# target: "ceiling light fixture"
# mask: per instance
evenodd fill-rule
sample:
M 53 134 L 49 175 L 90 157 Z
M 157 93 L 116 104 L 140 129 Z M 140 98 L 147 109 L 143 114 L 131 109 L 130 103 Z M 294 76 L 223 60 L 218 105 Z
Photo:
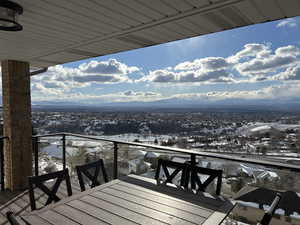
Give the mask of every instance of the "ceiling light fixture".
M 8 0 L 0 0 L 0 30 L 9 31 L 20 31 L 23 29 L 22 25 L 18 23 L 18 16 L 22 14 L 23 12 L 23 7 L 18 4 Z

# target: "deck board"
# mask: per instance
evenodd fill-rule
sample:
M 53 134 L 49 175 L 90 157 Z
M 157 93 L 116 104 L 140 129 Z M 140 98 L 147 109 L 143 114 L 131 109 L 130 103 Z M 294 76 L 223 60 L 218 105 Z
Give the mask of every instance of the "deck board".
M 7 211 L 12 211 L 17 215 L 22 215 L 27 214 L 31 212 L 30 202 L 29 197 L 28 190 L 24 190 L 26 191 L 10 192 L 11 191 L 0 192 L 0 225 L 8 224 L 8 222 L 5 215 Z M 43 192 L 38 189 L 35 190 L 35 195 L 37 208 L 41 208 L 44 207 L 44 204 L 47 199 L 47 197 Z M 61 185 L 60 189 L 58 191 L 58 195 L 62 197 L 63 198 L 67 197 L 65 184 L 64 181 Z M 72 188 L 73 194 L 76 194 L 80 192 L 80 188 L 78 183 L 72 182 Z M 40 223 L 46 223 L 47 225 L 47 221 L 44 220 L 40 218 L 42 222 Z M 52 183 L 47 184 L 50 186 L 51 184 Z
M 230 201 L 220 198 L 216 198 L 212 196 L 208 197 L 205 195 L 198 195 L 171 187 L 161 186 L 157 186 L 152 180 L 148 180 L 137 176 L 128 176 L 123 179 L 115 180 L 97 187 L 65 199 L 55 204 L 50 205 L 38 211 L 22 216 L 24 220 L 29 221 L 33 224 L 39 224 L 38 222 L 30 221 L 33 217 L 49 225 L 56 224 L 71 224 L 120 224 L 131 225 L 138 224 L 157 225 L 161 224 L 180 225 L 184 225 L 207 224 L 207 221 L 212 224 L 218 224 L 226 215 L 226 208 Z
M 61 216 L 57 218 L 61 221 L 57 224 L 63 224 L 63 222 L 61 218 L 68 217 L 66 218 L 71 218 L 76 221 L 80 224 L 100 225 L 104 225 L 109 224 L 94 216 L 84 213 L 85 212 L 81 210 L 65 204 L 64 205 L 60 205 L 54 209 L 53 208 L 54 211 L 59 213 Z
M 76 200 L 66 204 L 69 205 L 77 209 L 79 209 L 88 214 L 98 218 L 103 221 L 110 224 L 124 224 L 124 218 L 126 217 L 121 217 L 111 213 L 109 212 L 113 210 L 108 204 L 104 205 L 102 201 L 97 201 L 97 199 L 86 196 L 84 200 L 86 200 L 87 201 Z M 127 221 L 126 219 L 126 224 L 130 225 L 134 225 L 138 223 L 136 223 L 128 219 Z M 124 213 L 122 209 L 122 208 L 118 208 L 119 215 L 125 214 Z M 98 206 L 101 205 L 101 208 Z M 136 215 L 132 215 L 130 216 L 134 216 Z
M 122 198 L 130 198 L 133 200 L 145 201 L 150 200 L 155 206 L 155 204 L 159 204 L 177 209 L 178 209 L 192 213 L 199 215 L 199 211 L 203 210 L 203 216 L 205 216 L 211 212 L 213 212 L 214 211 L 207 208 L 202 208 L 198 206 L 195 204 L 186 204 L 186 202 L 182 201 L 177 201 L 177 199 L 171 198 L 168 196 L 157 195 L 132 188 L 130 189 L 126 187 L 116 185 L 110 189 L 104 190 L 102 191 L 113 195 L 117 195 L 118 193 L 121 194 Z M 176 204 L 173 204 L 175 200 Z M 201 212 L 200 215 L 202 215 Z
M 57 224 L 59 222 L 63 222 L 64 224 L 65 225 L 76 225 L 80 223 L 74 222 L 76 221 L 70 219 L 66 217 L 65 217 L 61 219 L 57 219 L 60 218 L 60 214 L 57 213 L 57 212 L 50 210 L 46 212 L 41 216 L 42 219 L 47 221 L 49 223 L 53 224 Z
M 160 199 L 160 201 L 153 198 L 153 200 L 144 198 L 137 195 L 134 195 L 134 193 L 128 194 L 125 192 L 113 190 L 113 188 L 109 189 L 105 189 L 101 191 L 111 196 L 117 197 L 129 202 L 135 203 L 142 206 L 147 207 L 151 209 L 157 210 L 158 209 L 163 212 L 167 214 L 175 216 L 175 215 L 180 217 L 186 220 L 191 222 L 203 219 L 209 216 L 210 216 L 211 213 L 202 209 L 201 214 L 198 214 L 200 210 L 196 211 L 195 209 L 194 213 L 190 213 L 189 208 L 178 207 L 174 206 L 174 201 L 173 204 L 168 204 L 169 202 L 170 201 L 166 202 L 166 199 Z
M 128 224 L 133 222 L 133 224 L 142 224 L 143 222 L 150 225 L 161 224 L 160 221 L 156 220 L 146 216 L 130 210 L 128 210 L 125 208 L 119 207 L 121 206 L 111 204 L 96 198 L 97 197 L 90 196 L 86 196 L 79 200 L 86 202 L 87 201 L 91 204 L 99 208 L 99 204 L 100 202 L 106 204 L 104 205 L 109 206 L 107 209 L 119 210 L 117 214 L 115 213 L 112 215 L 123 218 L 127 221 Z
M 118 198 L 111 196 L 108 195 L 104 193 L 98 192 L 97 192 L 93 194 L 93 196 L 99 199 L 99 204 L 105 205 L 109 208 L 109 205 L 115 204 L 117 205 L 119 209 L 123 209 L 131 210 L 137 213 L 164 223 L 169 224 L 185 224 L 190 225 L 195 223 L 190 222 L 179 217 L 165 213 L 160 208 L 156 210 L 137 204 Z M 105 202 L 109 202 L 111 204 L 105 204 Z
M 31 224 L 47 225 L 52 224 L 50 225 L 55 225 L 46 220 L 38 216 L 35 217 L 32 217 L 27 219 L 27 222 Z
M 125 186 L 136 191 L 146 192 L 152 194 L 157 195 L 160 199 L 161 197 L 166 198 L 168 198 L 177 202 L 182 202 L 182 203 L 197 207 L 208 209 L 215 210 L 222 206 L 223 202 L 221 198 L 209 197 L 200 194 L 198 195 L 188 192 L 178 190 L 180 189 L 172 188 L 167 188 L 164 186 L 158 186 L 156 185 L 152 182 L 147 182 L 153 180 L 148 178 L 134 179 L 133 177 L 129 177 L 127 181 L 129 182 L 122 182 L 118 184 L 124 186 Z

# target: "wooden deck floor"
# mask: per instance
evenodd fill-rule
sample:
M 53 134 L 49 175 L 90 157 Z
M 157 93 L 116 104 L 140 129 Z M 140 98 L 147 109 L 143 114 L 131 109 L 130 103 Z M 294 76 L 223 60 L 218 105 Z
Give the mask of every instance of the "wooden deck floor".
M 25 213 L 25 214 L 31 212 L 29 197 L 28 190 L 25 191 L 12 193 L 8 191 L 2 192 L 0 192 L 0 225 L 9 224 L 7 220 L 5 215 L 7 211 L 12 211 L 17 215 L 21 215 Z M 40 191 L 37 190 L 35 193 L 35 197 L 37 200 L 37 206 L 38 208 L 43 206 L 47 198 L 47 196 Z M 62 198 L 67 197 L 67 193 L 65 183 L 63 181 L 57 195 Z M 72 188 L 73 194 L 79 193 L 80 192 L 80 188 L 78 184 L 74 182 L 72 182 Z

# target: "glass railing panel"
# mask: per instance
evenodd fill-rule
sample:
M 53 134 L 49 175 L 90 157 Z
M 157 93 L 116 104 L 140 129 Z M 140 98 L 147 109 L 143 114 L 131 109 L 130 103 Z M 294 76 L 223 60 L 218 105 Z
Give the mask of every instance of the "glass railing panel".
M 196 156 L 196 160 L 197 166 L 213 169 L 223 170 L 221 195 L 232 199 L 241 200 L 239 211 L 244 218 L 247 213 L 242 214 L 244 209 L 253 212 L 259 211 L 256 216 L 252 215 L 251 218 L 260 218 L 260 214 L 264 212 L 268 204 L 258 200 L 262 199 L 261 193 L 265 193 L 264 197 L 267 195 L 275 195 L 277 192 L 293 194 L 295 203 L 300 195 L 297 193 L 300 189 L 300 173 L 293 172 L 249 163 L 218 159 L 211 157 Z M 191 158 L 190 154 L 179 153 L 148 147 L 137 146 L 125 144 L 117 144 L 118 148 L 118 156 L 117 160 L 118 170 L 118 177 L 134 174 L 152 178 L 154 178 L 158 160 L 160 158 L 166 159 L 178 162 L 190 162 Z M 77 182 L 77 175 L 75 171 L 75 166 L 95 161 L 100 158 L 104 160 L 105 166 L 109 179 L 112 180 L 114 173 L 114 146 L 113 142 L 94 140 L 90 140 L 83 138 L 67 136 L 66 141 L 66 151 L 67 167 L 69 168 L 72 179 Z M 61 137 L 47 137 L 39 139 L 39 166 L 40 174 L 46 173 L 61 169 L 63 165 L 62 158 L 62 144 Z M 300 214 L 297 210 L 287 213 L 276 212 L 276 216 L 283 214 L 284 221 L 291 220 L 296 221 Z M 207 187 L 206 191 L 214 195 L 217 186 L 216 180 Z M 204 176 L 201 179 L 202 183 L 208 176 Z M 258 195 L 260 197 L 253 197 L 249 193 Z M 180 180 L 180 174 L 176 179 Z M 239 217 L 238 212 L 234 216 Z M 268 198 L 269 202 L 273 198 Z M 255 203 L 258 207 L 253 207 Z M 267 159 L 272 161 L 274 159 Z M 249 202 L 243 204 L 242 202 Z
M 299 182 L 300 178 L 300 174 L 296 172 L 247 163 L 239 162 L 235 162 L 228 160 L 221 160 L 213 158 L 203 157 L 197 157 L 198 165 L 203 167 L 215 169 L 223 169 L 223 174 L 221 195 L 237 201 L 238 204 L 231 213 L 228 220 L 222 224 L 230 225 L 231 224 L 256 224 L 261 218 L 272 202 L 278 192 L 282 194 L 282 200 L 278 208 L 275 212 L 274 218 L 270 224 L 300 224 L 300 209 L 299 205 L 300 199 L 300 193 L 299 195 L 300 186 Z M 212 194 L 215 189 L 216 182 L 208 187 L 206 191 Z
M 112 180 L 113 176 L 113 144 L 109 142 L 89 140 L 88 139 L 66 136 L 66 165 L 69 170 L 72 180 L 77 181 L 77 174 L 75 169 L 77 165 L 81 165 L 93 162 L 99 159 L 103 159 L 105 164 L 106 170 L 109 180 Z M 63 161 L 62 138 L 60 137 L 44 137 L 39 139 L 39 175 L 52 172 L 63 169 Z
M 38 159 L 39 175 L 53 172 L 64 169 L 63 168 L 63 163 L 62 158 L 63 160 L 62 148 L 62 144 L 61 137 L 56 136 L 54 137 L 43 137 L 38 139 Z
M 77 177 L 76 168 L 77 165 L 82 165 L 97 161 L 97 160 L 102 159 L 105 165 L 107 175 L 109 180 L 113 180 L 113 144 L 109 142 L 90 140 L 82 138 L 74 137 L 66 137 L 66 154 L 67 152 L 66 162 L 67 166 L 70 170 L 71 178 L 75 181 L 77 181 Z M 98 176 L 102 184 L 103 181 L 103 177 L 101 172 Z
M 205 157 L 197 157 L 197 165 L 201 167 L 209 168 L 214 169 L 220 169 L 223 171 L 222 194 L 229 197 L 233 197 L 246 186 L 269 189 L 280 191 L 292 191 L 296 192 L 300 190 L 299 181 L 300 177 L 300 173 L 279 169 L 248 163 L 240 162 L 235 162 L 228 160 L 222 160 L 213 158 Z
M 170 159 L 171 153 L 150 148 L 146 147 L 136 146 L 131 146 L 124 144 L 119 144 L 118 166 L 119 172 L 119 176 L 122 176 L 131 174 L 140 175 L 145 177 L 154 178 L 158 160 L 159 158 Z

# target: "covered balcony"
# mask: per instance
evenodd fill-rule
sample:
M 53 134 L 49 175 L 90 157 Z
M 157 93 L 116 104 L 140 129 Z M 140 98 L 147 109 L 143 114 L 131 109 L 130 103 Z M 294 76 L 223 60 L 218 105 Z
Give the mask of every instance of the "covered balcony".
M 133 0 L 119 1 L 66 1 L 34 1 L 16 0 L 17 6 L 4 1 L 0 5 L 1 14 L 0 19 L 3 23 L 0 27 L 0 34 L 3 108 L 3 136 L 0 143 L 0 181 L 1 185 L 0 200 L 0 224 L 6 224 L 5 211 L 13 211 L 20 216 L 30 212 L 30 203 L 27 195 L 28 177 L 41 175 L 42 162 L 40 158 L 39 145 L 45 136 L 32 134 L 30 77 L 46 71 L 48 67 L 93 57 L 156 45 L 173 41 L 270 21 L 293 17 L 300 15 L 300 8 L 298 0 L 198 0 L 171 0 L 137 1 Z M 191 166 L 210 164 L 210 169 L 223 169 L 223 183 L 213 183 L 208 189 L 220 188 L 222 198 L 251 202 L 250 192 L 256 192 L 258 196 L 272 196 L 277 193 L 269 189 L 275 189 L 284 197 L 298 202 L 297 193 L 300 183 L 295 183 L 300 171 L 300 166 L 260 159 L 244 158 L 226 155 L 151 145 L 140 143 L 106 139 L 69 133 L 47 134 L 47 138 L 53 137 L 60 141 L 59 148 L 62 156 L 58 158 L 62 168 L 70 168 L 74 194 L 81 191 L 74 175 L 74 164 L 71 156 L 68 156 L 68 140 L 72 139 L 103 142 L 107 152 L 101 156 L 95 154 L 95 159 L 103 157 L 110 181 L 124 177 L 132 173 L 146 176 L 140 183 L 148 187 L 155 187 L 145 183 L 153 181 L 157 162 L 157 156 L 173 161 L 179 161 Z M 216 223 L 206 222 L 206 224 L 220 224 L 229 212 L 236 218 L 235 210 L 250 215 L 254 223 L 259 221 L 265 205 L 271 204 L 270 197 L 261 202 L 262 197 L 256 201 L 261 211 L 255 212 L 239 206 L 232 210 L 222 211 L 223 218 Z M 282 207 L 285 207 L 285 216 L 273 219 L 280 224 L 295 224 L 300 223 L 290 215 L 300 215 L 298 210 L 282 200 Z M 275 178 L 268 183 L 259 181 L 270 177 L 275 174 L 287 182 L 279 184 Z M 189 219 L 179 218 L 179 220 L 197 224 Z M 234 195 L 228 187 L 239 189 Z M 259 180 L 253 165 L 259 168 Z M 162 223 L 172 224 L 172 221 L 158 221 Z M 41 194 L 38 198 L 42 201 L 46 197 Z M 245 175 L 245 170 L 253 174 L 250 176 Z M 251 188 L 244 184 L 252 183 Z M 243 169 L 237 173 L 243 163 Z M 148 154 L 141 157 L 141 152 Z M 260 216 L 253 218 L 254 214 Z

